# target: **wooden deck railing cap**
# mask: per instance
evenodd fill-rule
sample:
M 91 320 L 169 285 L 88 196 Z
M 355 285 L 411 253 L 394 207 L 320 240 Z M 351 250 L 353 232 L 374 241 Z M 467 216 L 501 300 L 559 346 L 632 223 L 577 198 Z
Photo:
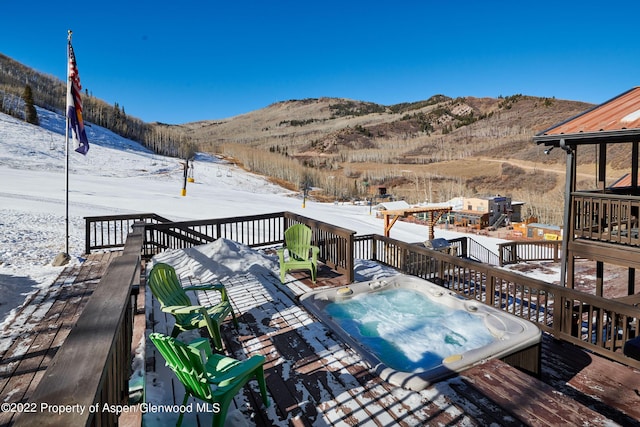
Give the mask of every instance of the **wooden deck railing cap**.
M 136 281 L 136 273 L 139 259 L 138 255 L 123 255 L 113 259 L 74 327 L 58 351 L 30 399 L 30 403 L 35 404 L 35 412 L 22 412 L 16 420 L 15 426 L 57 426 L 68 425 L 81 426 L 88 425 L 96 414 L 90 412 L 89 408 L 100 400 L 101 385 L 109 373 L 105 371 L 113 354 L 123 317 L 129 314 L 127 309 L 130 298 L 130 285 Z M 68 408 L 69 412 L 55 414 L 55 409 Z

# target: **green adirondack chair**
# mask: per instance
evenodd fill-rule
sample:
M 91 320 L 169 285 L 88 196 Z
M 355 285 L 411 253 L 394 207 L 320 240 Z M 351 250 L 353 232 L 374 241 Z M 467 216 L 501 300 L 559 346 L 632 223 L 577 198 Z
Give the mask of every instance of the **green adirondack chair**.
M 303 224 L 296 224 L 285 230 L 285 247 L 277 250 L 279 258 L 280 268 L 280 279 L 283 284 L 285 281 L 285 276 L 288 271 L 301 269 L 310 270 L 313 284 L 316 282 L 317 270 L 317 260 L 319 252 L 319 247 L 311 245 L 312 231 L 309 227 Z M 287 260 L 285 251 L 287 251 L 289 256 Z
M 220 329 L 220 325 L 231 313 L 234 325 L 238 330 L 238 323 L 233 310 L 225 288 L 221 283 L 183 287 L 173 267 L 164 263 L 156 263 L 149 274 L 148 284 L 153 294 L 160 303 L 162 311 L 172 314 L 176 320 L 171 336 L 175 338 L 180 332 L 199 328 L 206 327 L 210 335 L 214 347 L 219 351 L 223 350 Z M 221 295 L 220 302 L 212 306 L 193 305 L 186 291 L 197 291 L 200 290 L 212 290 L 219 291 Z
M 149 337 L 165 360 L 167 365 L 174 373 L 185 388 L 185 394 L 182 405 L 186 405 L 190 395 L 211 405 L 211 409 L 214 414 L 212 425 L 216 427 L 222 427 L 230 404 L 237 392 L 250 380 L 255 377 L 258 382 L 264 405 L 269 406 L 269 401 L 266 390 L 263 366 L 266 357 L 259 355 L 255 355 L 243 361 L 217 354 L 212 354 L 211 349 L 206 339 L 200 339 L 193 342 L 188 345 L 172 337 L 157 333 L 152 333 Z M 184 415 L 181 411 L 178 421 L 177 426 L 181 425 Z

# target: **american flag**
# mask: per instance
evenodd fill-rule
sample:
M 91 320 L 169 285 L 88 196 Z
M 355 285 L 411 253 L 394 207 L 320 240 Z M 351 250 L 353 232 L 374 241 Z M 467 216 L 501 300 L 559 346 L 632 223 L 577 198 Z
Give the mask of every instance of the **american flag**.
M 69 126 L 73 140 L 78 147 L 74 150 L 84 155 L 89 151 L 89 145 L 84 126 L 82 114 L 82 103 L 80 93 L 82 88 L 81 85 L 74 52 L 72 47 L 71 40 L 68 41 L 68 56 L 69 60 L 68 67 L 68 75 L 69 81 L 67 84 L 67 114 Z

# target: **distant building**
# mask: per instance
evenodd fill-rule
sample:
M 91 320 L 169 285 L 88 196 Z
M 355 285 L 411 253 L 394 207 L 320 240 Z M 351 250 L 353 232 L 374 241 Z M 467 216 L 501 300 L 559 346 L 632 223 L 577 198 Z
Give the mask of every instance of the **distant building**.
M 521 216 L 523 202 L 512 202 L 510 197 L 504 196 L 496 195 L 492 196 L 469 198 L 457 197 L 447 202 L 441 203 L 433 203 L 418 205 L 421 207 L 450 207 L 451 211 L 443 215 L 440 221 L 465 227 L 471 227 L 479 230 L 492 226 L 497 228 L 521 221 Z M 388 211 L 406 209 L 413 207 L 404 201 L 393 201 L 381 202 L 373 208 L 378 211 L 378 216 L 381 216 L 380 211 Z M 427 214 L 423 213 L 416 213 L 414 216 L 421 220 L 426 220 Z
M 510 220 L 512 223 L 515 222 L 520 222 L 523 220 L 522 211 L 523 208 L 525 203 L 523 202 L 516 202 L 512 201 L 511 206 L 512 212 Z
M 609 189 L 626 188 L 631 187 L 632 185 L 632 177 L 631 173 L 626 173 L 612 184 L 610 185 Z
M 457 210 L 459 211 L 452 212 L 454 223 L 457 226 L 470 227 L 478 229 L 482 229 L 489 226 L 489 214 L 477 211 L 465 210 Z
M 520 202 L 516 204 L 517 208 L 515 210 L 510 197 L 498 195 L 493 196 L 469 198 L 464 198 L 462 204 L 462 209 L 454 212 L 454 223 L 458 225 L 469 226 L 473 226 L 477 228 L 483 228 L 491 226 L 498 227 L 520 220 L 522 203 Z
M 531 239 L 542 240 L 562 240 L 562 229 L 560 226 L 547 224 L 537 223 L 530 223 L 526 225 L 526 237 Z
M 392 195 L 387 192 L 387 187 L 383 185 L 371 186 L 370 187 L 367 183 L 367 192 L 369 195 L 371 197 L 379 199 L 393 199 Z

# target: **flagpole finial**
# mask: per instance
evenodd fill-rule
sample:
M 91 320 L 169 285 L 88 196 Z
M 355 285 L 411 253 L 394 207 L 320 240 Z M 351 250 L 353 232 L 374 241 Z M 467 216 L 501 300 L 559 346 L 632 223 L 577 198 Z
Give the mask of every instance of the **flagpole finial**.
M 70 41 L 72 34 L 72 30 L 69 29 L 68 32 L 68 38 Z

